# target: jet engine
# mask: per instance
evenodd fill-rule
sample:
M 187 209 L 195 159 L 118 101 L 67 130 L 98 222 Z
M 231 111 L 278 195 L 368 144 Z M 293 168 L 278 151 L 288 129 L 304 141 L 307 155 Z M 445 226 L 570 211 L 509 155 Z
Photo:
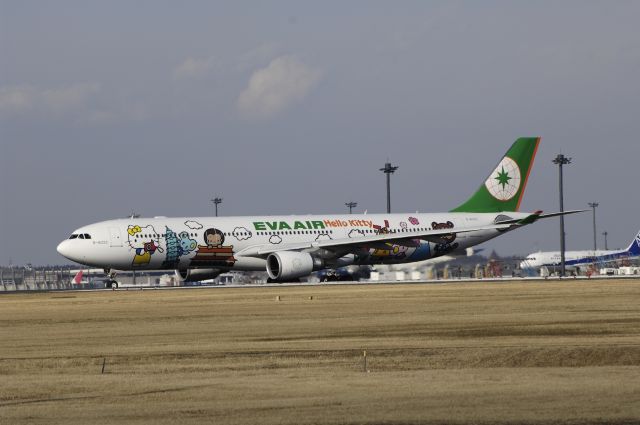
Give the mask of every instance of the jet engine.
M 175 272 L 178 278 L 182 281 L 201 281 L 215 278 L 223 272 L 219 269 L 187 269 L 185 270 L 176 270 Z
M 308 275 L 315 269 L 319 269 L 322 265 L 320 259 L 314 259 L 310 254 L 303 252 L 281 251 L 270 254 L 267 258 L 267 273 L 271 279 L 282 281 L 284 280 L 293 279 Z

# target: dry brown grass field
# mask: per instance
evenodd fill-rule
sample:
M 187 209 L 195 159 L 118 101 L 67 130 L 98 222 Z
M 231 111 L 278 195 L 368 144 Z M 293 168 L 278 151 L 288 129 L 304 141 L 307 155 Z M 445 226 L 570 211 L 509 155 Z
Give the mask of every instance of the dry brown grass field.
M 5 294 L 0 297 L 0 424 L 193 424 L 411 424 L 415 423 L 536 424 L 640 424 L 640 280 L 595 281 L 326 286 Z M 367 351 L 367 373 L 364 369 L 363 350 Z

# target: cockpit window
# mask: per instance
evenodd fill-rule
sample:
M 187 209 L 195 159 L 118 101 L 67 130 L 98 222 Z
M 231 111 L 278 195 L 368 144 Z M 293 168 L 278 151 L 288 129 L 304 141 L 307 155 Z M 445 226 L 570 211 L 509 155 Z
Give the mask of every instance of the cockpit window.
M 84 235 L 84 239 L 91 239 L 91 236 L 89 234 L 85 233 Z
M 77 234 L 73 234 L 68 238 L 71 239 L 75 239 L 79 236 Z
M 84 235 L 83 234 L 79 234 L 79 236 L 77 236 L 81 239 L 84 239 Z

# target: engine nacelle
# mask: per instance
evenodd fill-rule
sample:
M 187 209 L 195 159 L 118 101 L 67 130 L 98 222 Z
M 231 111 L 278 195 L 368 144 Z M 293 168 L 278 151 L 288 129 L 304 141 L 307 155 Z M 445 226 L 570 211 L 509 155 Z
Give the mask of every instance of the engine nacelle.
M 270 278 L 276 280 L 282 280 L 293 279 L 308 275 L 316 268 L 320 268 L 320 261 L 313 258 L 310 254 L 302 252 L 282 251 L 270 254 L 267 258 L 267 272 Z
M 175 272 L 178 277 L 183 281 L 200 281 L 204 280 L 213 279 L 220 275 L 222 271 L 219 269 L 187 269 L 185 270 L 176 270 Z

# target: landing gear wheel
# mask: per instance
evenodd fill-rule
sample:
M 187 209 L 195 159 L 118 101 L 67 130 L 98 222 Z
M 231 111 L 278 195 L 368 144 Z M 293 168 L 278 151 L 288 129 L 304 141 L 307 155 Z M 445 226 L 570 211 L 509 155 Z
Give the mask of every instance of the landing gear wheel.
M 267 283 L 274 283 L 278 284 L 289 283 L 299 283 L 301 279 L 297 278 L 287 280 L 283 280 L 268 278 L 267 281 Z
M 109 279 L 106 284 L 106 288 L 116 289 L 118 288 L 118 284 L 115 278 L 117 272 L 109 268 L 105 268 L 104 271 L 106 275 L 107 275 Z

